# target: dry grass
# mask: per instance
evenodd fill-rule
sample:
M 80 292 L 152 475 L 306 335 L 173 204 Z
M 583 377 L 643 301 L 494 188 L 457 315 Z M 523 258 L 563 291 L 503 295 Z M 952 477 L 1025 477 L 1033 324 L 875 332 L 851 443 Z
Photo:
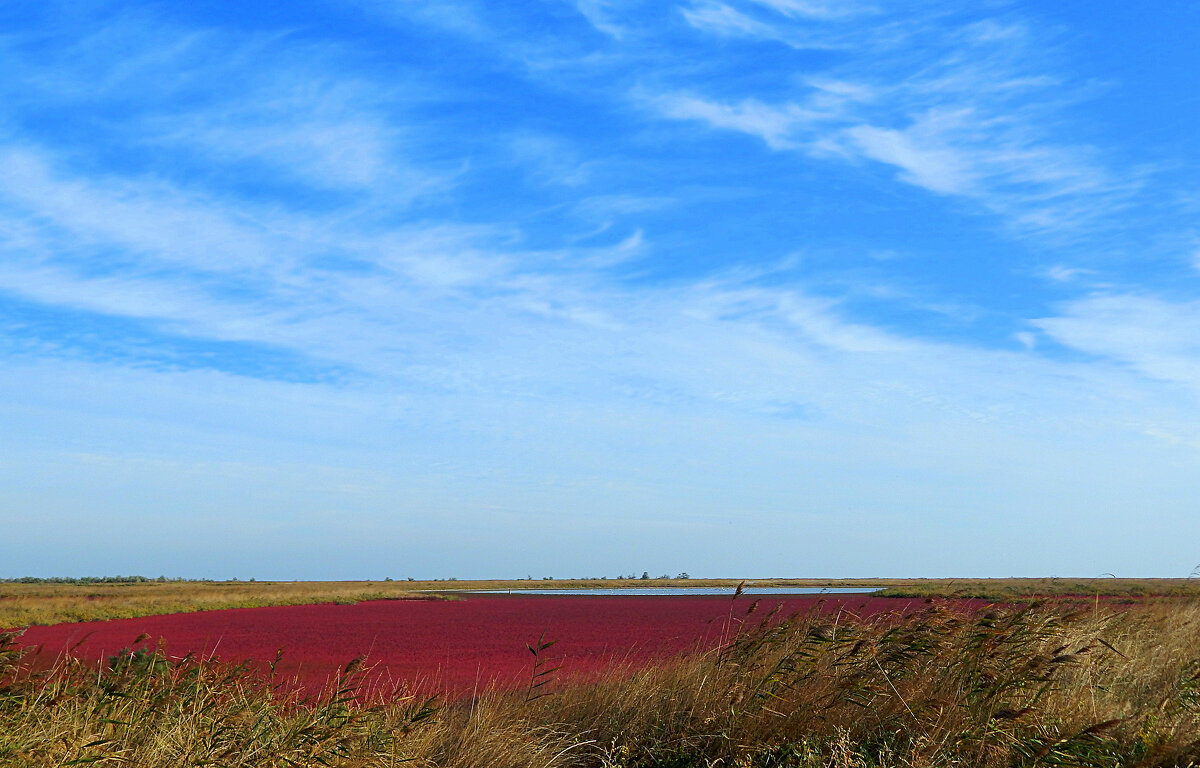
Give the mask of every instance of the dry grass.
M 371 704 L 355 703 L 356 672 L 351 669 L 339 688 L 316 702 L 287 698 L 241 669 L 190 660 L 171 663 L 152 653 L 126 656 L 100 672 L 67 660 L 47 674 L 34 674 L 11 647 L 1 651 L 0 765 L 124 764 L 134 766 L 382 766 L 405 765 L 471 768 L 619 768 L 881 766 L 1193 766 L 1200 757 L 1200 603 L 1142 603 L 1123 610 L 1085 602 L 1007 609 L 969 617 L 935 605 L 925 614 L 860 621 L 851 615 L 778 617 L 751 627 L 758 614 L 745 615 L 733 642 L 723 650 L 643 670 L 615 671 L 597 684 L 546 685 L 551 695 L 488 692 L 471 701 L 449 703 L 436 709 L 402 693 Z
M 1087 578 L 933 579 L 915 579 L 890 581 L 881 585 L 887 587 L 880 596 L 895 597 L 912 597 L 979 598 L 1000 601 L 1032 597 L 1061 597 L 1066 596 L 1143 598 L 1147 597 L 1200 598 L 1200 578 L 1151 579 L 1147 578 L 1119 578 L 1104 576 Z
M 120 618 L 233 608 L 322 603 L 349 603 L 375 599 L 401 599 L 422 597 L 418 591 L 424 584 L 417 582 L 193 582 L 170 581 L 123 584 L 89 584 L 85 585 L 0 583 L 0 628 Z

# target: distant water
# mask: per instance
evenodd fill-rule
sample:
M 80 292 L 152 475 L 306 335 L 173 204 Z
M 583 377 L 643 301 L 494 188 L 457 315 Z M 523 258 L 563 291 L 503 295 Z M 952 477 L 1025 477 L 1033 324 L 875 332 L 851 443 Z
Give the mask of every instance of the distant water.
M 489 590 L 433 590 L 438 592 L 449 591 L 483 594 L 545 595 L 558 596 L 634 596 L 643 595 L 666 596 L 681 596 L 692 595 L 707 596 L 734 595 L 735 588 L 701 587 L 630 587 L 624 588 L 535 589 Z M 859 594 L 880 591 L 881 587 L 829 588 L 780 587 L 746 587 L 741 594 L 748 595 L 800 595 L 823 594 Z

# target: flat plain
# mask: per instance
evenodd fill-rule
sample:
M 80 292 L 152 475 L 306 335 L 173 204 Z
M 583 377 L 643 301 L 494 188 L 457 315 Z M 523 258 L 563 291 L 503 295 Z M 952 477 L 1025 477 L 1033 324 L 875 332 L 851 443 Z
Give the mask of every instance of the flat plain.
M 450 595 L 465 589 L 515 590 L 537 588 L 576 589 L 646 586 L 718 587 L 733 590 L 740 584 L 768 587 L 823 588 L 883 588 L 879 596 L 973 598 L 1001 601 L 1040 596 L 1171 597 L 1200 597 L 1200 579 L 1122 579 L 1106 577 L 1083 578 L 935 579 L 821 579 L 817 578 L 713 579 L 581 579 L 389 581 L 211 581 L 147 580 L 124 583 L 57 583 L 12 581 L 0 582 L 0 627 L 17 627 L 235 608 L 326 603 L 351 603 L 383 599 L 409 599 L 435 593 Z
M 440 583 L 9 585 L 26 616 L 57 617 L 79 604 L 126 618 L 36 626 L 0 635 L 0 765 L 275 766 L 385 766 L 553 768 L 819 768 L 937 768 L 953 766 L 1190 766 L 1200 763 L 1200 602 L 1187 596 L 1194 583 L 1094 580 L 872 583 L 921 596 L 830 595 L 787 598 L 735 596 L 736 581 L 726 597 L 568 597 L 432 595 L 418 590 L 468 587 L 464 582 Z M 228 602 L 275 600 L 290 604 L 229 609 Z M 846 582 L 781 580 L 800 586 L 847 586 Z M 512 589 L 510 582 L 469 585 Z M 563 586 L 538 580 L 515 586 Z

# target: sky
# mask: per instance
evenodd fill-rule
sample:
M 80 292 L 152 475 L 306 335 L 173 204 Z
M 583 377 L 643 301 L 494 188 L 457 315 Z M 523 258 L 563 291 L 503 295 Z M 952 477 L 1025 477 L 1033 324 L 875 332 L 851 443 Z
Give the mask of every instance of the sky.
M 0 4 L 0 540 L 0 577 L 134 574 L 226 579 L 573 578 L 647 572 L 717 577 L 1188 576 L 1200 562 L 1200 147 L 1200 4 L 1184 3 L 825 0 L 354 0 L 271 3 L 17 0 Z

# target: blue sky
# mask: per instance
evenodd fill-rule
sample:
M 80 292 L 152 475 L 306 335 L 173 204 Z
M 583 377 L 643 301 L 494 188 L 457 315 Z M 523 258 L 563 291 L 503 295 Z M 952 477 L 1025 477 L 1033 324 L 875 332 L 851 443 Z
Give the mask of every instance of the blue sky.
M 218 578 L 574 577 L 648 571 L 714 576 L 1187 576 L 1200 560 L 1200 93 L 1200 7 L 1188 4 L 781 0 L 617 0 L 112 3 L 51 1 L 0 6 L 0 514 L 0 576 L 129 573 Z

